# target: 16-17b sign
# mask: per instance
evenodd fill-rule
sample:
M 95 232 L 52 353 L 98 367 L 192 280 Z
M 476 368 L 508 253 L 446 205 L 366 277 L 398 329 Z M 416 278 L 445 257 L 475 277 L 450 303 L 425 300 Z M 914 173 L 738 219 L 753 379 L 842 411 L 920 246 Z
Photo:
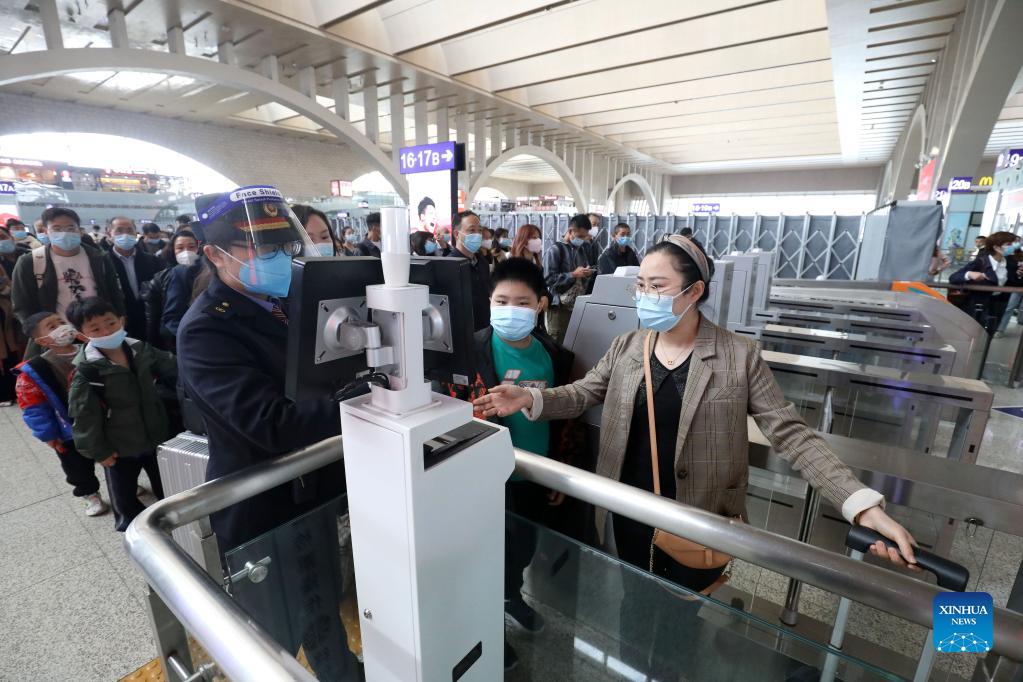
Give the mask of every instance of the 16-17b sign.
M 399 152 L 399 172 L 404 175 L 416 173 L 429 172 L 445 170 L 456 170 L 457 156 L 454 142 L 441 142 L 437 143 L 403 148 Z

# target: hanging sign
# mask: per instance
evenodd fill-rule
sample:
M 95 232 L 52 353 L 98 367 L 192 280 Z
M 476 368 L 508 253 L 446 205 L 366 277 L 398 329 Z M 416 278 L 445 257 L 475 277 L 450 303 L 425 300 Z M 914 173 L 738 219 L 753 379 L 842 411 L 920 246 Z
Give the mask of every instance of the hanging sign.
M 951 192 L 966 192 L 971 191 L 973 184 L 973 180 L 972 176 L 961 176 L 952 178 L 947 189 Z
M 720 210 L 720 203 L 696 203 L 692 205 L 692 213 L 712 213 L 717 214 Z
M 440 142 L 432 144 L 401 148 L 399 152 L 399 170 L 402 175 L 417 173 L 451 170 L 456 170 L 457 161 L 456 142 Z
M 1007 168 L 1015 168 L 1020 166 L 1021 161 L 1023 161 L 1023 148 L 1014 148 L 1005 150 L 999 154 L 996 164 L 996 169 L 999 170 Z
M 438 228 L 452 228 L 452 213 L 460 207 L 457 183 L 457 171 L 464 169 L 464 145 L 451 142 L 443 142 L 399 149 L 399 163 L 401 174 L 408 175 L 409 195 L 409 223 L 411 231 L 425 230 L 434 234 Z

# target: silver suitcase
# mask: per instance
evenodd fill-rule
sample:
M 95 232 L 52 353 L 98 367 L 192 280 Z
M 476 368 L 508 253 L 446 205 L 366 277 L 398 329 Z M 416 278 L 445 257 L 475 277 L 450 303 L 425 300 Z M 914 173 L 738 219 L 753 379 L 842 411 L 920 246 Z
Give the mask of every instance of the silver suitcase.
M 171 496 L 193 488 L 205 482 L 208 459 L 208 443 L 206 437 L 185 431 L 159 446 L 157 456 L 165 496 Z M 207 519 L 202 519 L 172 531 L 172 537 L 183 550 L 218 580 L 222 574 L 217 548 Z

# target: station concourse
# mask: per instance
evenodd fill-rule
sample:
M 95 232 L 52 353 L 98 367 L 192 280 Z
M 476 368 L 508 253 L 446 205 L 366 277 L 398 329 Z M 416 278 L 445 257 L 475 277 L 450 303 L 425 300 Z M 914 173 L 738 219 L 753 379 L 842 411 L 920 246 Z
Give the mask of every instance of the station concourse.
M 471 681 L 865 680 L 1007 681 L 1023 679 L 1023 52 L 1020 0 L 717 0 L 701 3 L 367 1 L 294 3 L 281 0 L 0 1 L 0 681 Z

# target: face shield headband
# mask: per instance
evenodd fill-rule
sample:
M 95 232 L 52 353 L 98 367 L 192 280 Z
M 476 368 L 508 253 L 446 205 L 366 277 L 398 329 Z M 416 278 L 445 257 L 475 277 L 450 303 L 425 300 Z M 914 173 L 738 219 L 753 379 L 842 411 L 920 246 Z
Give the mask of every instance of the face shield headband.
M 199 214 L 200 222 L 212 231 L 231 230 L 234 242 L 247 244 L 250 251 L 256 255 L 288 243 L 301 242 L 300 254 L 315 256 L 319 254 L 301 223 L 287 204 L 282 194 L 274 186 L 260 185 L 243 187 L 222 195 Z

